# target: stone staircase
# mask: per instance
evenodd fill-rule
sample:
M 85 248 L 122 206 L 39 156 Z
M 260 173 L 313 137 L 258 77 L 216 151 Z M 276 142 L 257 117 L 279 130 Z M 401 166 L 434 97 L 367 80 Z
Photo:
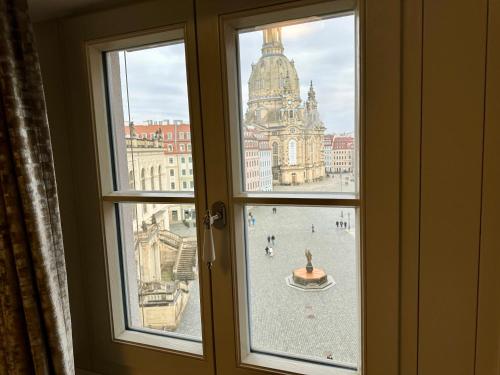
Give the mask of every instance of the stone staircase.
M 178 252 L 177 258 L 173 268 L 173 276 L 175 280 L 184 281 L 190 281 L 196 279 L 196 274 L 193 269 L 196 264 L 197 252 L 197 245 L 196 241 L 183 241 Z

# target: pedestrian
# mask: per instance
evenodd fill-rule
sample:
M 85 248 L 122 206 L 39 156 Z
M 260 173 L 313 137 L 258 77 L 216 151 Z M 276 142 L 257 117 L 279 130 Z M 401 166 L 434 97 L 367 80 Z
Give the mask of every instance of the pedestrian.
M 271 237 L 272 244 L 274 247 L 275 243 L 275 237 L 273 234 Z
M 267 239 L 268 245 L 271 241 L 271 235 L 270 237 L 268 234 Z
M 313 223 L 311 226 L 312 233 L 316 232 L 315 231 L 315 227 Z
M 255 226 L 256 221 L 255 217 L 252 217 L 252 226 Z
M 347 228 L 347 222 L 344 222 L 344 228 L 348 229 Z
M 339 221 L 336 221 L 336 226 L 338 229 L 339 225 Z
M 340 225 L 342 229 L 343 227 L 343 222 L 341 220 Z
M 269 256 L 272 257 L 274 256 L 273 249 L 272 247 L 269 247 Z
M 269 255 L 269 247 L 267 246 L 266 245 L 265 250 L 266 255 Z

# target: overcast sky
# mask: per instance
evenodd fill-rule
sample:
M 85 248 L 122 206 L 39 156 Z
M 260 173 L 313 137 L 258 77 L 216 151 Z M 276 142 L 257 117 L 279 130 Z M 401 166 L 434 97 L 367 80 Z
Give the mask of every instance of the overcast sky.
M 306 100 L 310 79 L 315 87 L 320 116 L 327 128 L 327 133 L 353 131 L 354 127 L 355 90 L 354 16 L 345 16 L 307 23 L 282 27 L 282 37 L 285 55 L 294 61 L 299 76 L 302 100 Z M 180 119 L 189 121 L 184 50 L 184 44 L 177 44 L 126 53 L 128 86 L 131 120 L 140 123 L 146 120 Z M 242 112 L 246 112 L 246 103 L 248 99 L 248 81 L 251 70 L 251 62 L 256 63 L 261 56 L 262 38 L 262 31 L 253 31 L 240 34 L 240 62 L 243 104 Z M 120 59 L 125 118 L 127 120 L 126 78 L 124 72 L 124 54 L 120 53 Z

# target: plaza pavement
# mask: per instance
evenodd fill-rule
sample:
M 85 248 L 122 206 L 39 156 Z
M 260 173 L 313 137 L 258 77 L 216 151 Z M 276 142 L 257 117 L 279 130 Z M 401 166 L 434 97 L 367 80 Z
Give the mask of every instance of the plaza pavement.
M 335 223 L 340 217 L 341 208 L 295 207 L 277 207 L 277 213 L 273 215 L 271 206 L 262 206 L 249 209 L 256 219 L 256 227 L 250 227 L 248 233 L 248 260 L 250 292 L 251 344 L 252 350 L 324 360 L 331 356 L 331 362 L 356 367 L 359 362 L 360 343 L 357 252 L 353 235 L 342 229 L 337 229 Z M 323 269 L 334 278 L 336 285 L 324 291 L 302 291 L 286 286 L 285 278 L 296 268 L 303 267 L 307 264 L 304 252 L 307 247 L 313 253 L 312 264 Z M 272 258 L 265 255 L 267 236 L 273 234 L 277 237 Z M 345 215 L 350 210 L 352 223 L 354 216 L 354 209 L 341 209 Z M 311 225 L 315 225 L 315 234 L 311 230 Z

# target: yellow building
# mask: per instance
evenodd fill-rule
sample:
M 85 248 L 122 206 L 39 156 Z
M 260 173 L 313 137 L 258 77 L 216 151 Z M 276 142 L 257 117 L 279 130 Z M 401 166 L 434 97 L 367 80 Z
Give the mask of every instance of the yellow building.
M 284 54 L 284 49 L 281 38 L 281 27 L 264 29 L 263 38 L 262 55 L 257 63 L 252 65 L 252 70 L 248 84 L 249 90 L 249 97 L 245 119 L 245 126 L 268 135 L 272 151 L 273 184 L 292 185 L 310 182 L 322 179 L 325 175 L 325 167 L 323 157 L 323 139 L 325 128 L 319 117 L 314 89 L 311 81 L 307 99 L 304 103 L 300 96 L 299 78 L 293 60 L 289 60 Z

